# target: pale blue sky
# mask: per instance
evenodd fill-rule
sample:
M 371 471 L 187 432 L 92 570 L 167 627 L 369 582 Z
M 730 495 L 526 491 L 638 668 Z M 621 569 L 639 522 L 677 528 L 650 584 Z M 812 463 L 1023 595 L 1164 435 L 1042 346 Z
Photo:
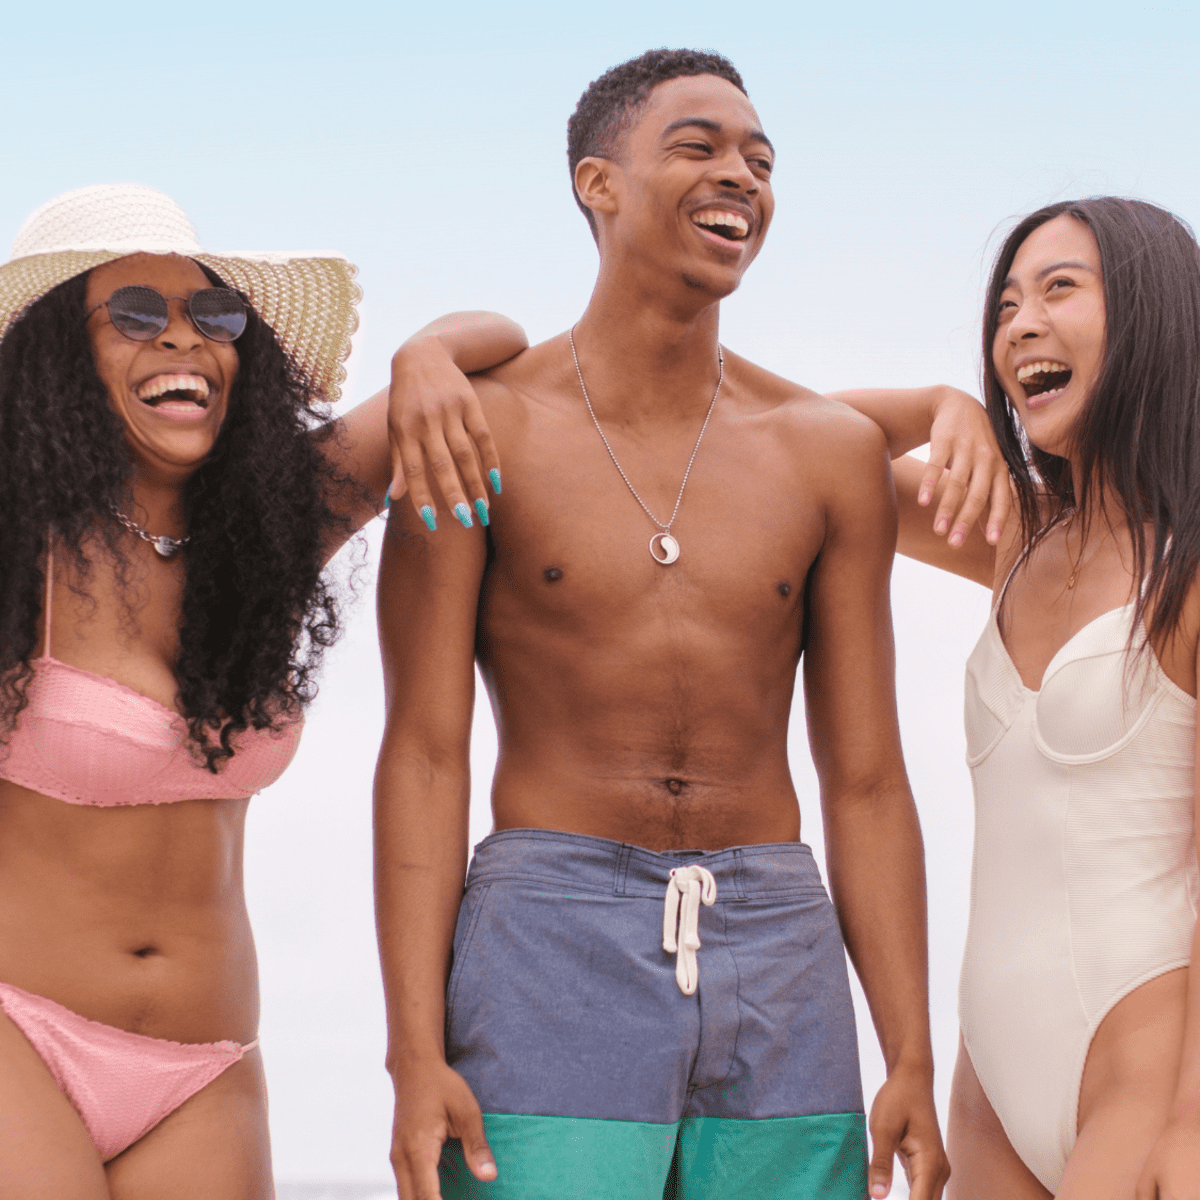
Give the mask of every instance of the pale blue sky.
M 995 233 L 1013 216 L 1056 198 L 1109 191 L 1144 196 L 1200 222 L 1198 162 L 1200 15 L 1196 5 L 795 3 L 417 4 L 203 4 L 182 6 L 69 4 L 29 4 L 3 17 L 0 239 L 7 245 L 29 211 L 59 191 L 95 182 L 144 182 L 176 197 L 210 249 L 339 249 L 360 265 L 365 298 L 346 397 L 352 403 L 376 388 L 396 342 L 434 315 L 453 308 L 492 307 L 513 315 L 538 339 L 565 328 L 585 305 L 596 263 L 592 242 L 569 194 L 564 123 L 585 83 L 612 64 L 657 44 L 716 48 L 735 60 L 778 152 L 776 221 L 762 256 L 723 314 L 722 337 L 733 348 L 815 388 L 944 380 L 974 386 L 980 280 Z M 380 706 L 368 588 L 346 642 L 332 658 L 298 763 L 253 809 L 246 872 L 264 979 L 264 1030 L 279 1178 L 385 1179 L 389 1107 L 370 909 L 368 796 Z M 900 563 L 894 588 L 904 742 L 929 844 L 934 1026 L 943 1103 L 955 1044 L 954 990 L 965 917 L 971 811 L 961 732 L 961 667 L 988 607 L 982 590 Z M 807 835 L 820 837 L 800 720 L 792 738 Z M 484 723 L 477 744 L 475 831 L 484 832 L 490 731 Z M 879 1076 L 867 1024 L 861 1030 L 868 1085 Z

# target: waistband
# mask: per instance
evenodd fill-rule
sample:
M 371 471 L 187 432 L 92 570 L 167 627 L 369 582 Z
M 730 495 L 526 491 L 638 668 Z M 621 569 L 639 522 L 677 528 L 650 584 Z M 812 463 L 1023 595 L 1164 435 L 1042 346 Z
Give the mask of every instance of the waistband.
M 499 881 L 536 882 L 579 892 L 651 899 L 661 902 L 673 868 L 696 865 L 710 872 L 717 884 L 717 904 L 825 891 L 811 848 L 799 841 L 730 847 L 710 852 L 683 850 L 657 852 L 626 843 L 574 833 L 523 827 L 491 834 L 476 846 L 467 876 L 466 887 Z

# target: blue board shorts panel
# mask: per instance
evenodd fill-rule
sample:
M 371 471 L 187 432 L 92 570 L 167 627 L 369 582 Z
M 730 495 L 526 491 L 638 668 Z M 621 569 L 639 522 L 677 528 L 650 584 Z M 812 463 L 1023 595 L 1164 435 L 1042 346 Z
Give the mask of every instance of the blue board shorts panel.
M 542 830 L 509 830 L 490 836 L 476 848 L 458 921 L 447 998 L 447 1060 L 467 1080 L 487 1117 L 520 1116 L 664 1125 L 677 1173 L 710 1142 L 726 1158 L 742 1136 L 733 1124 L 716 1140 L 699 1137 L 700 1121 L 767 1123 L 782 1136 L 793 1118 L 835 1116 L 842 1120 L 849 1161 L 866 1163 L 856 1035 L 843 947 L 836 919 L 809 848 L 796 842 L 711 851 L 658 853 L 608 840 Z M 664 899 L 672 867 L 694 864 L 711 871 L 717 883 L 716 903 L 699 911 L 698 991 L 686 997 L 675 982 L 675 955 L 662 950 Z M 539 1126 L 538 1145 L 552 1135 Z

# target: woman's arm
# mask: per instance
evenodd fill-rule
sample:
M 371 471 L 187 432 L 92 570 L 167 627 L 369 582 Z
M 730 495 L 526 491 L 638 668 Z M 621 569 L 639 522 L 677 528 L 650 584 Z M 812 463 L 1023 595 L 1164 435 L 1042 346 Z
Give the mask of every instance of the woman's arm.
M 888 444 L 898 496 L 900 519 L 900 552 L 990 586 L 994 572 L 995 546 L 999 543 L 1012 505 L 1008 471 L 984 409 L 971 395 L 944 385 L 916 389 L 865 389 L 830 393 L 831 398 L 847 404 L 879 424 Z M 930 457 L 926 463 L 905 457 L 911 449 L 929 443 Z M 938 502 L 932 523 L 923 510 L 936 498 Z M 987 507 L 986 526 L 981 518 Z
M 890 458 L 896 459 L 929 441 L 938 406 L 948 398 L 960 397 L 979 407 L 977 402 L 967 394 L 942 384 L 927 387 L 908 389 L 854 389 L 828 393 L 829 397 L 846 404 L 875 422 L 883 432 L 887 441 Z
M 472 512 L 483 522 L 487 508 L 486 476 L 494 493 L 501 491 L 500 465 L 489 430 L 466 375 L 498 365 L 528 347 L 523 328 L 504 316 L 486 312 L 461 312 L 438 318 L 409 338 L 393 355 L 391 383 L 337 421 L 337 436 L 323 443 L 341 473 L 359 486 L 359 495 L 333 497 L 334 507 L 348 519 L 347 536 L 376 514 L 385 504 L 409 491 L 416 511 L 436 523 L 438 511 L 429 477 L 432 473 L 451 513 L 465 513 L 464 524 L 473 523 Z M 340 536 L 329 555 L 341 544 Z
M 439 318 L 407 340 L 393 356 L 389 404 L 389 427 L 392 449 L 392 480 L 387 494 L 392 501 L 408 492 L 419 515 L 427 504 L 437 511 L 425 468 L 427 462 L 450 509 L 466 501 L 486 503 L 485 474 L 495 495 L 501 491 L 499 459 L 475 392 L 464 376 L 492 368 L 528 348 L 528 340 L 522 327 L 504 316 L 486 312 L 462 312 Z

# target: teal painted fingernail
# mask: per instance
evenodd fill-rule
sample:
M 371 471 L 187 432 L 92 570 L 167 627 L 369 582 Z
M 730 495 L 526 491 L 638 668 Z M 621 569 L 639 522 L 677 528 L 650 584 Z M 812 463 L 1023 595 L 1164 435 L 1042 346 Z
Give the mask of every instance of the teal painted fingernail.
M 481 524 L 486 527 L 489 523 L 489 516 L 487 504 L 483 499 L 479 499 L 474 502 L 475 511 Z
M 430 505 L 425 505 L 420 510 L 420 516 L 430 531 L 435 531 L 437 527 L 433 509 Z
M 489 480 L 495 494 L 498 495 L 502 492 L 500 471 L 497 469 L 491 469 L 488 473 Z
M 390 510 L 391 502 L 390 493 L 385 493 L 383 505 L 385 511 Z
M 474 523 L 471 517 L 469 508 L 465 503 L 461 502 L 454 506 L 453 513 L 465 528 L 472 528 Z

